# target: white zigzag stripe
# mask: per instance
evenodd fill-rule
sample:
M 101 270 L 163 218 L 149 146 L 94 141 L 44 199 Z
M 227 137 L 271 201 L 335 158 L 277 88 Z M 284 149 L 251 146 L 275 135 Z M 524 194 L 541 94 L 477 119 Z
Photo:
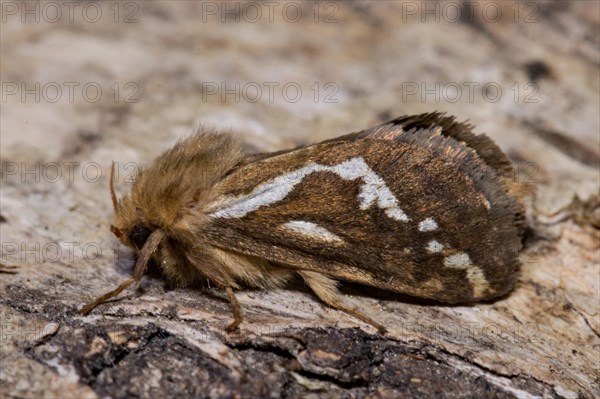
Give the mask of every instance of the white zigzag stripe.
M 215 218 L 241 218 L 261 207 L 271 205 L 284 199 L 292 190 L 298 184 L 307 176 L 315 172 L 328 171 L 336 174 L 345 180 L 352 180 L 361 179 L 362 182 L 358 196 L 360 203 L 360 209 L 366 210 L 376 203 L 379 208 L 385 210 L 386 216 L 399 221 L 409 221 L 409 217 L 398 207 L 398 201 L 382 179 L 366 164 L 362 157 L 357 157 L 333 166 L 327 166 L 315 163 L 311 163 L 304 167 L 277 177 L 256 187 L 251 193 L 241 196 L 227 198 L 219 209 L 209 215 Z

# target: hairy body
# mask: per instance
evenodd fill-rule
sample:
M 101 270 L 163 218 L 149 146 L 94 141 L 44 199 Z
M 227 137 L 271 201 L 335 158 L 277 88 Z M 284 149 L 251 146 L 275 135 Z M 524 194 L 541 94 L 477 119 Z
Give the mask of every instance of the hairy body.
M 83 313 L 142 278 L 150 258 L 159 265 L 167 279 L 176 285 L 185 286 L 206 278 L 227 292 L 235 317 L 228 330 L 234 330 L 243 319 L 234 291 L 245 285 L 266 289 L 284 286 L 293 276 L 300 275 L 322 301 L 333 307 L 348 312 L 384 331 L 376 321 L 345 304 L 337 288 L 337 281 L 347 281 L 447 303 L 464 303 L 490 299 L 505 294 L 513 287 L 519 266 L 518 255 L 524 228 L 523 187 L 513 181 L 513 170 L 506 156 L 488 137 L 471 133 L 471 127 L 436 113 L 399 118 L 377 127 L 313 145 L 270 154 L 244 155 L 238 140 L 228 135 L 211 132 L 201 132 L 175 145 L 138 174 L 129 194 L 118 201 L 111 186 L 115 215 L 112 230 L 124 244 L 140 252 L 133 276 L 119 287 L 84 308 Z

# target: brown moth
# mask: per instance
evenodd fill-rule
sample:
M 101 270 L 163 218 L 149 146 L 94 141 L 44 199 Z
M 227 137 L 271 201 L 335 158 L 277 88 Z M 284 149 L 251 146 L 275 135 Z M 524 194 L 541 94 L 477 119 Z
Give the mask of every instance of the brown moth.
M 117 201 L 111 179 L 111 191 L 115 217 L 111 230 L 124 244 L 139 252 L 133 275 L 115 289 L 81 309 L 83 314 L 142 279 L 150 260 L 155 261 L 170 282 L 182 287 L 206 279 L 226 291 L 235 317 L 226 331 L 234 331 L 243 319 L 234 290 L 247 286 L 267 289 L 283 286 L 295 276 L 300 276 L 322 301 L 332 307 L 346 312 L 384 331 L 384 327 L 358 310 L 345 305 L 337 286 L 340 280 L 451 304 L 488 300 L 505 294 L 513 287 L 519 267 L 518 252 L 521 246 L 525 225 L 522 185 L 513 180 L 514 171 L 507 157 L 488 137 L 471 133 L 472 127 L 437 112 L 398 118 L 373 128 L 316 144 L 285 151 L 244 156 L 240 142 L 231 135 L 202 131 L 176 144 L 138 174 L 129 194 Z

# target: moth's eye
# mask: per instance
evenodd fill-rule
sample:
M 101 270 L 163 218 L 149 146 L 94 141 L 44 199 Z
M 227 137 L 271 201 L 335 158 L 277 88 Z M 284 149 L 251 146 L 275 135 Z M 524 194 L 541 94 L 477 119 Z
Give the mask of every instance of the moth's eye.
M 135 246 L 139 250 L 141 250 L 147 240 L 153 231 L 145 226 L 140 224 L 136 224 L 132 229 L 128 237 L 129 239 Z
M 117 228 L 113 225 L 111 225 L 110 228 L 111 232 L 118 238 L 121 238 L 123 235 L 120 229 Z

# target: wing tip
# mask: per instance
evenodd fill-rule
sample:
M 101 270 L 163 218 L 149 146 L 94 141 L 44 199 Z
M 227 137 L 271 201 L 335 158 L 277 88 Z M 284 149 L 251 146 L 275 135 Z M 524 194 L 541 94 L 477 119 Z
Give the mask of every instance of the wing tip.
M 467 120 L 463 122 L 458 122 L 455 116 L 446 114 L 445 112 L 436 111 L 432 112 L 408 116 L 401 116 L 383 124 L 378 127 L 383 129 L 398 128 L 394 139 L 408 132 L 416 132 L 425 130 L 435 134 L 440 134 L 445 137 L 449 137 L 464 144 L 475 151 L 480 158 L 488 165 L 504 176 L 512 175 L 513 168 L 507 156 L 493 140 L 484 134 L 477 134 L 473 133 L 474 126 Z
M 523 198 L 527 191 L 523 184 L 514 180 L 514 168 L 508 157 L 494 141 L 486 135 L 473 133 L 474 126 L 467 121 L 459 123 L 453 115 L 448 116 L 443 112 L 437 111 L 415 115 L 398 117 L 371 130 L 371 134 L 364 134 L 364 138 L 375 137 L 395 140 L 427 147 L 457 163 L 475 179 L 480 188 L 489 194 L 496 192 L 491 196 L 505 203 L 503 207 L 510 209 L 520 236 L 523 234 L 526 222 Z M 499 181 L 490 177 L 489 172 L 485 172 L 486 166 L 502 177 Z M 479 177 L 478 169 L 483 173 Z M 502 190 L 506 190 L 506 194 L 502 194 Z M 500 183 L 501 190 L 497 183 Z

